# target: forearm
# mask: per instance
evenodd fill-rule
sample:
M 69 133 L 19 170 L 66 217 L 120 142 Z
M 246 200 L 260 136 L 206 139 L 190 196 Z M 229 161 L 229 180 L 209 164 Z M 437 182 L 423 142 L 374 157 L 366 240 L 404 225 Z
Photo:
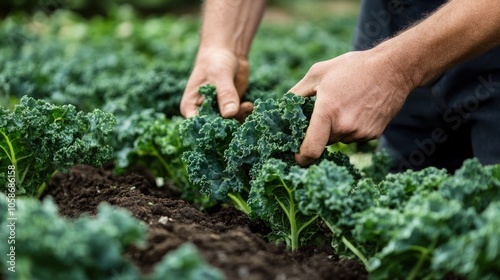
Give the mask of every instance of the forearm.
M 395 37 L 384 42 L 375 48 L 374 51 L 385 56 L 410 85 L 410 89 L 424 85 L 456 64 L 469 59 L 500 45 L 500 6 L 497 0 L 451 0 L 437 11 L 424 20 Z
M 200 49 L 209 48 L 221 48 L 230 50 L 239 57 L 247 57 L 252 40 L 257 30 L 265 8 L 266 0 L 206 0 L 204 8 L 204 16 L 201 37 Z

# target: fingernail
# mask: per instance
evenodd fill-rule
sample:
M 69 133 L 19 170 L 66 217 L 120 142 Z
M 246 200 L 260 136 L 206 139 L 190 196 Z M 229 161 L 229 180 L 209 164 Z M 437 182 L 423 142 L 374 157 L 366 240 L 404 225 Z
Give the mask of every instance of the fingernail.
M 237 109 L 237 108 L 236 104 L 232 103 L 230 103 L 226 105 L 225 106 L 223 110 L 223 114 L 226 115 L 227 115 L 231 114 L 236 113 Z

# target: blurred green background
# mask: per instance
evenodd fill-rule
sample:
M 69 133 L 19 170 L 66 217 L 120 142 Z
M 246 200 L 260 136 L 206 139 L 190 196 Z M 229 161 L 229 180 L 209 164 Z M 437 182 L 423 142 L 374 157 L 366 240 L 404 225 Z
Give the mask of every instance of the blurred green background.
M 201 0 L 93 0 L 2 0 L 0 3 L 0 16 L 4 17 L 10 13 L 14 12 L 16 13 L 21 12 L 30 14 L 38 12 L 50 13 L 58 9 L 67 9 L 78 13 L 86 17 L 90 17 L 98 15 L 107 15 L 121 5 L 130 5 L 139 14 L 145 16 L 153 15 L 170 14 L 182 15 L 183 14 L 197 14 L 203 1 Z M 269 12 L 279 18 L 284 16 L 283 13 L 289 15 L 301 17 L 316 17 L 329 16 L 332 14 L 356 14 L 359 6 L 360 0 L 267 0 L 271 8 L 278 9 L 282 14 L 273 11 Z

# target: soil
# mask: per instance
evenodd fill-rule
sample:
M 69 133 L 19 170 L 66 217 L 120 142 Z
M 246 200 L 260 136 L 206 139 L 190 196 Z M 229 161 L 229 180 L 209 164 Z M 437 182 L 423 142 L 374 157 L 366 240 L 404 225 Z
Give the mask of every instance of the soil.
M 283 280 L 288 279 L 300 280 L 341 279 L 367 279 L 367 272 L 361 264 L 354 260 L 343 260 L 336 257 L 327 240 L 320 246 L 302 248 L 296 252 L 287 251 L 285 246 L 272 243 L 265 240 L 265 235 L 268 229 L 261 221 L 250 220 L 246 215 L 229 206 L 220 207 L 201 212 L 194 206 L 180 199 L 175 191 L 167 186 L 158 189 L 155 179 L 140 168 L 123 175 L 115 175 L 110 165 L 101 169 L 84 166 L 76 166 L 66 174 L 57 174 L 51 182 L 45 195 L 52 195 L 59 206 L 61 215 L 71 218 L 77 217 L 85 213 L 93 215 L 99 203 L 105 202 L 128 209 L 135 217 L 142 220 L 148 224 L 147 247 L 142 249 L 134 247 L 129 248 L 127 255 L 141 270 L 144 274 L 150 273 L 152 268 L 165 254 L 186 242 L 193 242 L 207 262 L 223 271 L 228 279 L 248 279 L 252 280 L 269 279 Z

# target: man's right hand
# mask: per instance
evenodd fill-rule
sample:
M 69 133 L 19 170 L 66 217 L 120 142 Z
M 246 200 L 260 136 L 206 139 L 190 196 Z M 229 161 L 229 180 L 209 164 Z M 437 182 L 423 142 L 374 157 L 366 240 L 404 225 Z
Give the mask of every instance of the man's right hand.
M 210 49 L 200 49 L 196 59 L 196 62 L 188 82 L 181 101 L 181 112 L 184 117 L 188 118 L 197 114 L 197 109 L 203 103 L 203 98 L 198 92 L 198 88 L 203 85 L 211 84 L 216 87 L 218 103 L 221 114 L 224 118 L 236 118 L 242 120 L 249 114 L 253 108 L 252 103 L 248 102 L 241 103 L 241 99 L 248 85 L 249 69 L 247 58 L 238 57 L 229 50 L 212 48 Z

